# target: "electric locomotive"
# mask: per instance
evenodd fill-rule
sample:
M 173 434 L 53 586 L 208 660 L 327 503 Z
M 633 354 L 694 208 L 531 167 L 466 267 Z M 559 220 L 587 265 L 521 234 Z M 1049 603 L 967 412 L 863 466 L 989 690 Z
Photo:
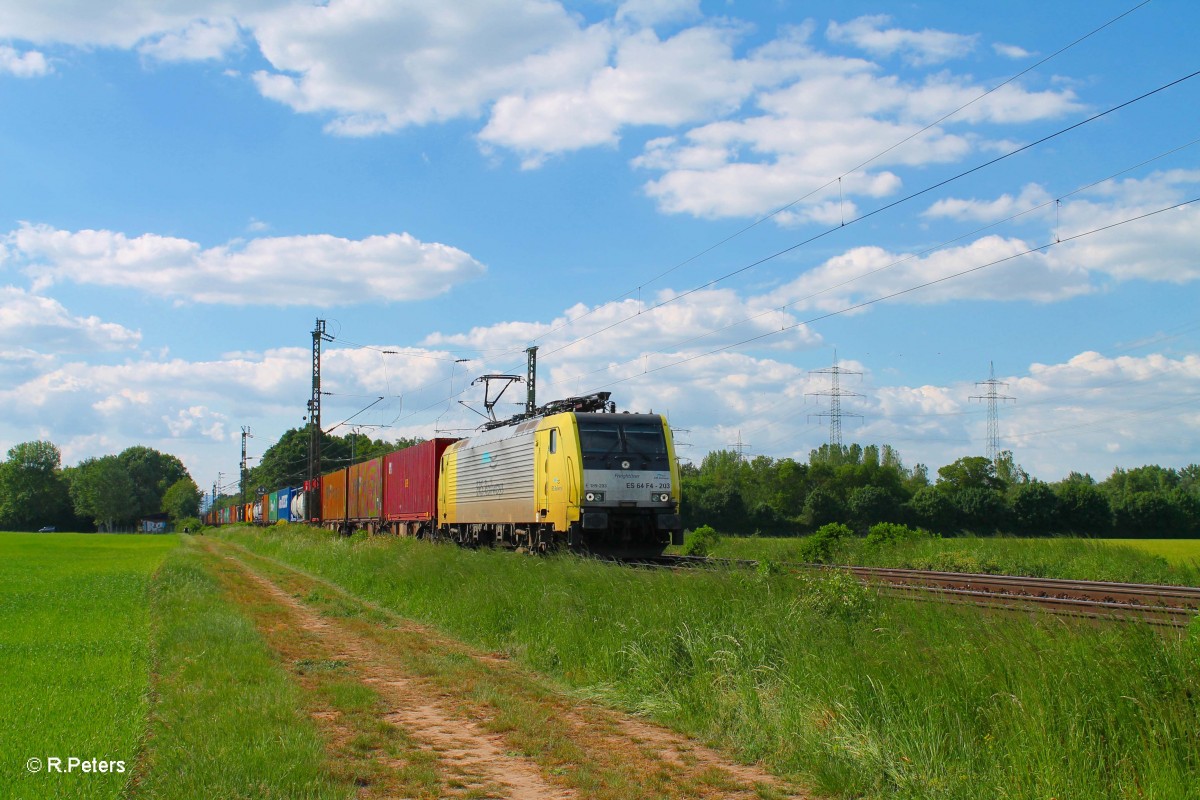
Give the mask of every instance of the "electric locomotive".
M 541 551 L 565 544 L 577 550 L 623 556 L 658 555 L 669 545 L 682 543 L 683 530 L 679 512 L 680 480 L 670 428 L 662 414 L 616 413 L 605 392 L 553 403 L 529 415 L 491 426 L 489 430 L 449 445 L 442 456 L 439 479 L 439 534 L 463 544 L 500 544 Z

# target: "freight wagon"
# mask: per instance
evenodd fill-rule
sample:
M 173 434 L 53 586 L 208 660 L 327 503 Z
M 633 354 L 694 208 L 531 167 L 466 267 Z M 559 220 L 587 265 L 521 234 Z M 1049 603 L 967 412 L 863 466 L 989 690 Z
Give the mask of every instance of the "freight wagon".
M 319 493 L 321 498 L 320 521 L 324 527 L 343 532 L 359 529 L 375 532 L 390 532 L 415 536 L 425 536 L 433 533 L 437 518 L 437 491 L 438 467 L 442 453 L 455 439 L 437 438 L 321 476 Z

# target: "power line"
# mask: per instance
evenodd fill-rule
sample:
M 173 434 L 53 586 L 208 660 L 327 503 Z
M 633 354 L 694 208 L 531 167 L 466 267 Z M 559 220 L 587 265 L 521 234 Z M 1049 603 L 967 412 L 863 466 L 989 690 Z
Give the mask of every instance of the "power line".
M 649 279 L 639 286 L 613 298 L 529 341 L 536 342 L 589 316 L 608 304 L 628 297 L 666 276 L 737 238 L 829 187 L 855 172 L 873 163 L 889 153 L 932 129 L 988 96 L 1083 42 L 1148 4 L 1151 0 L 1144 0 L 1022 70 L 925 126 L 823 184 L 760 218 Z
M 603 389 L 649 373 L 656 372 L 774 336 L 790 330 L 847 313 L 994 266 L 1037 252 L 1043 251 L 1064 244 L 1199 202 L 1200 196 L 1176 204 L 1067 237 L 948 275 L 868 300 L 864 301 L 768 332 L 647 370 L 638 376 L 632 376 L 615 380 L 596 388 Z
M 620 364 L 612 364 L 587 372 L 561 378 L 557 383 L 575 380 L 610 370 L 614 367 L 632 363 L 648 356 L 664 354 L 669 349 L 676 349 L 716 334 L 788 309 L 836 289 L 844 287 L 917 258 L 925 256 L 968 238 L 1013 221 L 1092 188 L 1200 143 L 1198 138 L 1108 175 L 1075 188 L 1057 197 L 1006 217 L 897 259 L 885 265 L 863 272 L 787 303 L 741 319 L 723 326 L 707 330 L 699 334 L 648 353 L 643 353 Z
M 627 316 L 597 330 L 566 343 L 543 354 L 550 355 L 560 352 L 636 318 L 645 313 L 651 313 L 663 307 L 808 245 L 845 228 L 861 222 L 1014 156 L 1052 140 L 1200 75 L 1199 70 L 1172 81 L 1045 136 L 883 205 L 839 225 L 828 228 L 794 244 L 657 303 L 644 311 Z

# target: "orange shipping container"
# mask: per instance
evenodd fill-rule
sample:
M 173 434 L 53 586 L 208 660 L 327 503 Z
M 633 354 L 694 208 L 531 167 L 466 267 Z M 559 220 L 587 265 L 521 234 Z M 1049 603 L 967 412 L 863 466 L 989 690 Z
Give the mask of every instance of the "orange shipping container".
M 382 511 L 382 457 L 358 464 L 349 467 L 349 484 L 347 488 L 347 514 L 349 519 L 359 521 L 377 521 L 381 519 Z
M 340 527 L 347 518 L 347 469 L 342 469 L 322 476 L 320 481 L 321 491 L 321 516 L 322 524 L 326 527 Z

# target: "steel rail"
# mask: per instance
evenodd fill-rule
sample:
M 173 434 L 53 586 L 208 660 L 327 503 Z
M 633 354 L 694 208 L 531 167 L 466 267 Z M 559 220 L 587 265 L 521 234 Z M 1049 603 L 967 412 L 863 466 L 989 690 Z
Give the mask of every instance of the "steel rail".
M 798 570 L 843 570 L 893 596 L 953 603 L 965 603 L 1010 611 L 1037 608 L 1060 615 L 1109 620 L 1140 621 L 1159 626 L 1180 627 L 1187 626 L 1200 610 L 1200 588 L 1196 587 L 1040 578 L 1018 576 L 783 562 L 777 566 Z M 711 567 L 755 568 L 760 562 L 754 560 L 716 559 L 698 556 L 665 556 L 610 560 L 629 566 L 652 568 Z

